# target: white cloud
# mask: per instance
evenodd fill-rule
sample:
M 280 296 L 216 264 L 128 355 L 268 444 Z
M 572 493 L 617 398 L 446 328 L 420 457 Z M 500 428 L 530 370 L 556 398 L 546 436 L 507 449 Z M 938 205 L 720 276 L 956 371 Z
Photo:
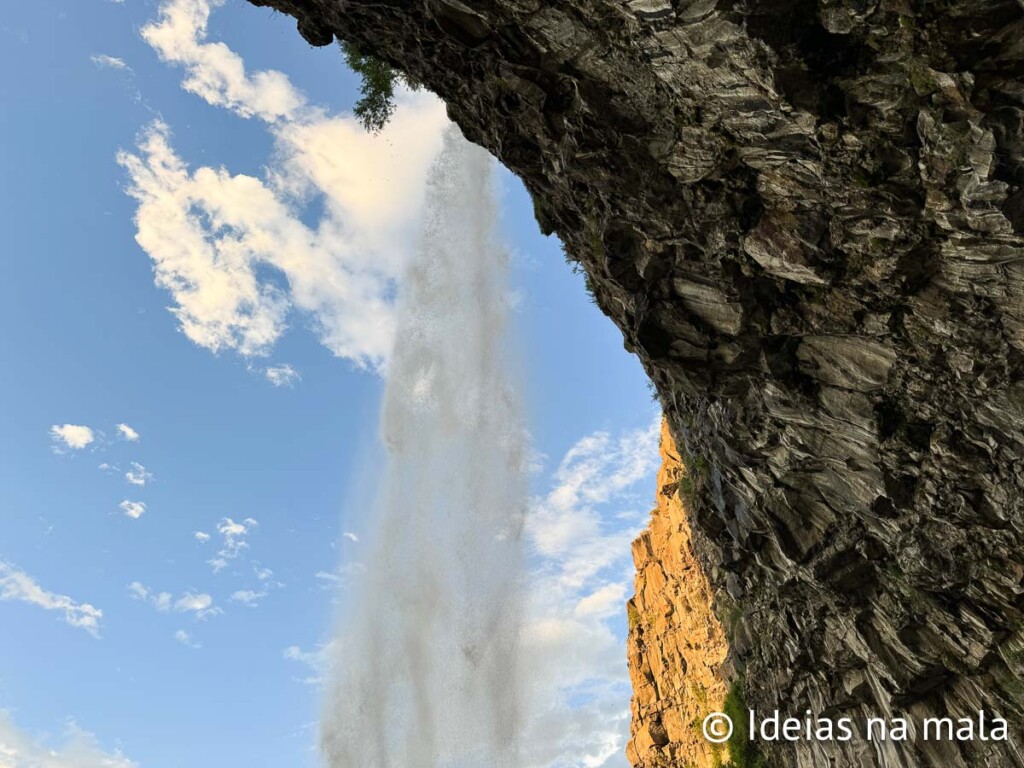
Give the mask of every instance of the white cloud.
M 10 564 L 0 560 L 0 601 L 20 601 L 30 603 L 46 610 L 54 610 L 62 613 L 64 621 L 71 626 L 83 629 L 94 637 L 99 637 L 100 621 L 104 613 L 90 604 L 77 602 L 70 597 L 50 592 L 44 589 L 28 574 L 15 568 Z
M 148 589 L 139 582 L 133 582 L 129 584 L 128 588 L 134 599 L 146 600 L 148 596 Z
M 353 561 L 339 566 L 332 572 L 320 571 L 315 574 L 315 578 L 320 582 L 323 588 L 328 589 L 332 589 L 340 587 L 347 588 L 354 578 L 361 574 L 366 572 L 367 568 L 365 564 L 357 561 Z
M 185 66 L 188 73 L 182 87 L 214 105 L 226 107 L 245 117 L 257 116 L 269 121 L 294 117 L 304 105 L 304 98 L 295 89 L 285 75 L 277 71 L 247 73 L 242 58 L 224 44 L 206 42 L 207 28 L 211 9 L 223 5 L 225 0 L 172 0 L 161 5 L 159 21 L 143 26 L 142 36 L 164 61 Z
M 81 729 L 72 721 L 67 722 L 61 744 L 46 743 L 30 735 L 15 725 L 8 712 L 0 710 L 0 768 L 137 768 L 137 764 L 123 756 L 119 750 L 108 752 L 101 748 L 94 735 Z
M 158 593 L 150 591 L 147 587 L 136 581 L 129 584 L 128 589 L 133 599 L 151 603 L 158 611 L 167 613 L 171 610 L 173 599 L 173 594 L 166 592 L 162 592 Z
M 284 330 L 289 301 L 273 283 L 260 283 L 255 270 L 260 262 L 274 257 L 254 249 L 283 247 L 275 232 L 264 232 L 260 222 L 289 218 L 277 200 L 258 180 L 203 167 L 193 176 L 170 147 L 168 127 L 158 122 L 151 127 L 140 143 L 141 156 L 123 154 L 118 158 L 133 180 L 128 192 L 140 202 L 136 218 L 138 244 L 153 258 L 157 285 L 171 293 L 177 306 L 173 310 L 185 335 L 193 342 L 212 351 L 235 349 L 245 355 L 265 354 Z M 249 199 L 254 206 L 247 211 Z
M 124 500 L 118 505 L 122 512 L 128 517 L 134 519 L 139 519 L 146 511 L 147 507 L 145 503 L 140 501 L 130 501 L 132 500 Z
M 208 594 L 203 593 L 199 594 L 194 594 L 190 592 L 185 592 L 174 604 L 174 608 L 175 612 L 184 613 L 192 613 L 197 620 L 204 620 L 212 616 L 218 615 L 222 613 L 222 609 L 213 605 L 213 598 Z
M 621 537 L 630 535 L 629 531 L 610 538 L 602 533 L 604 523 L 598 507 L 630 490 L 639 481 L 650 476 L 659 459 L 658 446 L 660 421 L 645 429 L 627 433 L 614 439 L 607 432 L 597 432 L 578 441 L 567 453 L 554 474 L 554 486 L 547 495 L 537 501 L 528 520 L 528 533 L 537 553 L 548 558 L 561 558 L 565 577 L 573 586 L 622 555 Z M 653 484 L 646 492 L 645 499 L 653 498 Z M 586 548 L 581 548 L 580 541 L 587 542 Z
M 253 572 L 260 584 L 258 590 L 247 589 L 237 590 L 230 595 L 229 599 L 233 602 L 237 602 L 253 608 L 258 607 L 259 603 L 273 591 L 285 587 L 283 583 L 278 580 L 274 579 L 274 572 L 271 568 L 262 567 L 254 563 Z
M 131 468 L 125 474 L 125 478 L 129 484 L 140 486 L 144 486 L 153 479 L 153 474 L 147 470 L 144 466 L 136 462 L 131 462 Z
M 99 68 L 104 69 L 129 70 L 131 69 L 123 59 L 103 54 L 97 54 L 90 57 L 91 62 Z
M 95 441 L 95 433 L 90 427 L 79 425 L 65 424 L 51 426 L 50 434 L 53 441 L 55 450 L 60 451 L 67 449 L 81 450 Z
M 248 549 L 249 545 L 246 539 L 253 529 L 258 527 L 258 522 L 252 518 L 247 518 L 239 522 L 227 517 L 221 520 L 217 527 L 217 531 L 222 535 L 221 549 L 217 551 L 217 556 L 208 562 L 213 568 L 215 573 L 227 567 L 229 561 L 238 558 L 244 550 Z
M 528 766 L 562 765 L 577 768 L 627 766 L 623 752 L 628 734 L 630 689 L 623 638 L 625 604 L 633 576 L 630 543 L 642 527 L 653 501 L 660 422 L 654 422 L 648 427 L 614 436 L 602 431 L 584 437 L 569 450 L 552 475 L 552 485 L 546 494 L 533 500 L 527 522 L 527 538 L 533 550 L 534 569 L 523 636 L 526 664 L 525 677 L 530 683 L 528 710 L 535 714 L 526 737 Z
M 156 592 L 137 581 L 129 584 L 128 589 L 132 598 L 143 602 L 147 602 L 160 612 L 167 613 L 173 611 L 177 613 L 191 613 L 199 621 L 223 613 L 222 609 L 214 605 L 214 600 L 209 594 L 203 593 L 196 594 L 190 591 L 181 594 L 177 599 L 170 592 Z
M 627 585 L 621 582 L 605 584 L 590 594 L 580 599 L 574 610 L 574 616 L 578 618 L 594 617 L 601 619 L 620 614 L 626 601 Z
M 354 533 L 345 531 L 343 534 L 343 537 L 355 543 L 359 543 L 359 537 Z
M 171 292 L 181 330 L 193 343 L 212 350 L 233 349 L 246 356 L 267 355 L 296 312 L 309 321 L 325 347 L 361 367 L 381 368 L 389 351 L 394 330 L 394 293 L 406 256 L 413 246 L 427 169 L 439 149 L 446 118 L 442 102 L 427 94 L 399 94 L 400 106 L 390 125 L 378 136 L 369 135 L 352 117 L 332 115 L 308 103 L 282 73 L 247 72 L 241 58 L 222 43 L 206 41 L 209 12 L 221 0 L 170 0 L 162 5 L 159 21 L 144 28 L 143 35 L 163 59 L 186 68 L 184 87 L 212 104 L 266 121 L 275 141 L 275 153 L 264 179 L 232 174 L 222 168 L 203 167 L 193 170 L 171 149 L 169 127 L 158 121 L 140 138 L 137 154 L 122 152 L 118 157 L 131 179 L 129 192 L 138 202 L 136 239 L 154 262 L 157 285 Z M 323 216 L 313 227 L 303 222 L 306 207 L 314 197 L 322 199 Z
M 305 651 L 297 645 L 287 647 L 282 653 L 284 659 L 302 664 L 308 667 L 312 674 L 301 678 L 296 678 L 298 682 L 310 685 L 319 686 L 325 681 L 333 660 L 339 657 L 340 648 L 337 640 L 333 640 L 320 646 L 314 651 Z
M 296 382 L 302 380 L 298 371 L 288 364 L 283 364 L 278 366 L 268 367 L 265 371 L 266 378 L 276 387 L 286 386 L 291 387 Z
M 174 639 L 181 644 L 193 649 L 198 649 L 202 647 L 201 644 L 194 640 L 190 634 L 186 630 L 178 629 L 174 635 Z
M 207 594 L 202 594 L 196 595 L 188 592 L 175 603 L 175 610 L 182 612 L 192 611 L 197 613 L 205 611 L 209 609 L 213 602 L 212 597 Z
M 257 526 L 258 522 L 252 518 L 248 518 L 239 523 L 230 518 L 223 518 L 218 525 L 217 529 L 226 539 L 237 538 L 245 535 L 251 527 Z
M 137 442 L 140 438 L 140 434 L 128 424 L 120 423 L 116 426 L 119 437 L 128 441 Z
M 285 649 L 282 654 L 285 659 L 297 661 L 311 665 L 322 659 L 319 653 L 305 652 L 298 646 L 293 645 Z
M 231 593 L 230 600 L 241 603 L 249 607 L 257 607 L 260 601 L 268 595 L 268 591 L 264 590 L 258 592 L 251 590 L 239 590 Z
M 211 540 L 211 535 L 203 531 L 195 531 L 193 535 L 196 540 L 201 543 L 205 543 Z

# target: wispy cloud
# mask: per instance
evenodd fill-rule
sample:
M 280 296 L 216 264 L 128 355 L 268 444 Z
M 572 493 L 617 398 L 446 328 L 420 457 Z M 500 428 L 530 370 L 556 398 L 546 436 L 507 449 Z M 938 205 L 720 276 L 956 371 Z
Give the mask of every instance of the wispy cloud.
M 338 658 L 340 648 L 337 640 L 333 640 L 328 643 L 320 646 L 315 651 L 304 651 L 300 646 L 294 645 L 283 650 L 282 655 L 284 659 L 305 665 L 311 674 L 296 680 L 305 684 L 317 686 L 322 685 L 329 671 L 334 659 Z
M 99 637 L 100 622 L 104 612 L 90 604 L 77 602 L 70 597 L 45 590 L 29 575 L 6 562 L 0 561 L 0 600 L 26 602 L 46 610 L 58 611 L 63 615 L 63 619 L 67 624 L 84 630 L 94 637 Z
M 321 584 L 322 588 L 327 589 L 346 588 L 357 577 L 361 574 L 366 572 L 367 568 L 364 563 L 357 561 L 352 561 L 341 565 L 332 571 L 320 571 L 315 574 L 315 579 Z
M 270 595 L 272 591 L 284 588 L 285 584 L 274 578 L 274 573 L 272 569 L 253 564 L 253 572 L 258 582 L 259 589 L 245 589 L 237 590 L 230 595 L 230 600 L 253 608 L 257 607 L 263 599 Z
M 133 599 L 149 602 L 160 612 L 169 612 L 173 604 L 173 594 L 166 592 L 154 592 L 150 590 L 138 581 L 130 583 L 128 587 L 129 592 Z
M 530 692 L 529 708 L 535 715 L 527 738 L 529 765 L 626 766 L 623 751 L 628 734 L 630 689 L 622 633 L 626 596 L 631 592 L 632 568 L 629 544 L 645 523 L 654 496 L 654 480 L 658 459 L 659 420 L 646 427 L 616 435 L 598 431 L 579 440 L 566 454 L 552 474 L 550 490 L 533 501 L 527 525 L 527 539 L 532 548 L 534 565 L 524 636 Z
M 343 533 L 343 537 L 349 540 L 354 543 L 358 543 L 359 539 L 358 535 L 352 532 L 347 531 Z
M 247 538 L 254 528 L 258 527 L 258 522 L 252 518 L 247 518 L 239 522 L 227 517 L 221 520 L 216 529 L 222 538 L 221 547 L 218 551 L 216 557 L 208 561 L 216 573 L 226 568 L 230 561 L 238 558 L 244 550 L 249 548 Z
M 200 543 L 204 543 L 209 542 L 211 538 L 210 534 L 203 531 L 195 531 L 193 535 L 196 540 Z
M 91 428 L 82 425 L 65 424 L 51 426 L 50 433 L 54 446 L 54 450 L 60 452 L 67 449 L 78 450 L 82 449 L 95 442 L 95 433 Z
M 136 462 L 131 462 L 131 467 L 125 474 L 125 478 L 130 484 L 142 487 L 152 480 L 154 476 L 146 467 Z
M 107 751 L 102 748 L 93 734 L 81 729 L 72 721 L 68 721 L 64 730 L 62 744 L 45 743 L 30 735 L 16 725 L 8 712 L 0 710 L 0 768 L 137 768 L 137 764 L 126 758 L 119 750 Z
M 181 644 L 192 649 L 198 649 L 202 647 L 200 643 L 194 640 L 190 633 L 184 630 L 180 629 L 174 633 L 174 639 Z
M 91 62 L 99 68 L 104 69 L 129 70 L 131 69 L 123 59 L 104 54 L 97 54 L 90 57 Z
M 335 115 L 309 103 L 284 75 L 276 71 L 248 72 L 242 59 L 223 43 L 207 41 L 208 15 L 222 0 L 170 0 L 162 5 L 158 21 L 143 28 L 143 36 L 165 61 L 185 67 L 184 87 L 213 105 L 265 121 L 276 143 L 272 162 L 263 180 L 211 167 L 192 169 L 172 149 L 168 125 L 156 121 L 140 138 L 137 153 L 122 152 L 118 158 L 130 177 L 129 193 L 137 200 L 137 240 L 153 261 L 157 284 L 172 294 L 176 316 L 186 337 L 211 351 L 233 349 L 246 356 L 268 355 L 296 311 L 309 320 L 324 345 L 337 355 L 366 368 L 380 368 L 389 352 L 394 329 L 395 284 L 414 241 L 427 169 L 438 150 L 446 118 L 443 105 L 429 94 L 400 94 L 401 105 L 389 127 L 379 136 L 370 135 L 351 116 Z M 322 218 L 311 228 L 303 217 L 314 197 L 324 201 Z
M 223 613 L 222 609 L 214 605 L 214 600 L 210 594 L 187 591 L 175 598 L 173 594 L 168 592 L 155 592 L 136 580 L 128 585 L 128 591 L 132 598 L 150 604 L 157 610 L 164 613 L 190 613 L 198 620 L 203 620 Z
M 234 602 L 238 602 L 250 607 L 257 607 L 260 601 L 270 593 L 266 590 L 257 591 L 249 590 L 239 590 L 232 593 L 229 599 Z
M 132 519 L 138 519 L 147 511 L 147 506 L 144 502 L 138 501 L 134 501 L 126 499 L 118 505 L 123 514 Z
M 650 477 L 659 459 L 660 416 L 649 427 L 614 437 L 606 432 L 597 432 L 581 439 L 569 450 L 554 473 L 552 490 L 536 501 L 528 522 L 528 535 L 538 555 L 558 563 L 565 587 L 574 588 L 624 554 L 633 531 L 625 529 L 618 534 L 609 533 L 606 521 L 599 508 L 633 490 L 637 482 Z M 646 500 L 653 498 L 653 484 L 644 490 Z
M 293 118 L 305 106 L 303 96 L 298 93 L 284 74 L 274 70 L 248 73 L 241 57 L 224 44 L 207 42 L 207 30 L 211 9 L 224 5 L 224 0 L 172 0 L 161 5 L 158 20 L 143 27 L 142 36 L 163 60 L 184 66 L 187 72 L 183 87 L 213 105 L 226 107 L 245 117 L 259 117 L 268 121 Z
M 214 606 L 214 599 L 208 594 L 203 593 L 195 594 L 187 592 L 177 599 L 174 604 L 174 608 L 175 612 L 184 613 L 190 613 L 198 620 L 204 620 L 210 617 L 218 615 L 224 612 L 218 607 Z
M 217 527 L 217 531 L 222 535 L 224 544 L 223 556 L 236 557 L 244 549 L 248 547 L 245 537 L 258 525 L 258 521 L 250 517 L 236 523 L 232 518 L 223 518 Z
M 140 440 L 140 434 L 130 426 L 120 422 L 116 427 L 118 435 L 123 439 L 132 442 L 136 442 Z
M 268 367 L 265 371 L 266 378 L 276 387 L 280 387 L 284 386 L 291 387 L 297 382 L 302 379 L 298 371 L 288 364 L 283 364 L 278 366 Z

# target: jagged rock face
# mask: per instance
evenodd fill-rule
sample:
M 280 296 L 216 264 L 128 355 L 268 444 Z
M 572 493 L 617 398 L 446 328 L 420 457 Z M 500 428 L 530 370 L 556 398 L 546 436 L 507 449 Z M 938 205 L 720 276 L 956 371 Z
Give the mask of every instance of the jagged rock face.
M 751 706 L 852 717 L 996 712 L 1022 725 L 1024 523 L 1024 239 L 1024 10 L 1017 0 L 564 0 L 252 0 L 296 15 L 302 35 L 317 45 L 341 35 L 400 68 L 441 95 L 468 137 L 488 148 L 522 177 L 536 200 L 538 219 L 586 269 L 600 307 L 616 322 L 653 379 L 695 482 L 694 542 L 713 587 L 742 607 L 724 620 L 735 672 L 744 674 Z M 1019 741 L 954 744 L 912 738 L 904 742 L 801 743 L 770 748 L 772 763 L 785 766 L 1024 766 Z
M 727 692 L 722 670 L 729 650 L 722 627 L 712 608 L 712 589 L 695 555 L 688 516 L 680 490 L 687 488 L 687 474 L 666 423 L 662 430 L 661 447 L 662 464 L 658 476 L 657 507 L 652 511 L 649 526 L 633 543 L 632 550 L 636 570 L 635 595 L 627 607 L 629 622 L 628 651 L 629 669 L 633 687 L 631 736 L 626 755 L 636 768 L 664 768 L 674 766 L 709 768 L 723 763 L 723 748 L 715 747 L 701 737 L 700 724 L 709 713 L 722 710 Z

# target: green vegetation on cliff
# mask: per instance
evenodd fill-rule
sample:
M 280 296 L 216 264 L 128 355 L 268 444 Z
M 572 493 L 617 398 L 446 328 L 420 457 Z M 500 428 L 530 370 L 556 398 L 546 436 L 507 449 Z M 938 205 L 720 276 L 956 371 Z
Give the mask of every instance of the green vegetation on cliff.
M 724 713 L 732 720 L 734 728 L 732 737 L 728 742 L 728 765 L 732 768 L 770 768 L 758 749 L 755 742 L 751 741 L 748 726 L 748 714 L 749 708 L 745 699 L 743 678 L 739 678 L 731 684 L 723 706 Z
M 356 103 L 353 111 L 366 130 L 376 133 L 384 128 L 395 111 L 394 93 L 396 86 L 401 85 L 417 90 L 419 85 L 394 69 L 381 59 L 361 53 L 354 44 L 342 41 L 340 46 L 348 66 L 361 77 L 360 98 Z

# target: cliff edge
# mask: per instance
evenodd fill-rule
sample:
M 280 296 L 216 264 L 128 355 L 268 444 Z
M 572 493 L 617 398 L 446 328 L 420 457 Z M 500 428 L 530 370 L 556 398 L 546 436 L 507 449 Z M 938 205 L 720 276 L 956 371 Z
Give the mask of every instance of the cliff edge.
M 626 606 L 629 623 L 628 650 L 629 670 L 633 688 L 631 734 L 626 756 L 636 768 L 661 768 L 680 765 L 708 768 L 722 764 L 724 749 L 711 744 L 701 737 L 701 722 L 709 713 L 723 710 L 728 689 L 722 672 L 729 650 L 721 624 L 712 609 L 712 589 L 696 558 L 684 499 L 688 478 L 667 424 L 663 425 L 660 450 L 662 461 L 657 480 L 657 502 L 647 529 L 633 542 L 632 553 L 636 568 L 635 595 Z

